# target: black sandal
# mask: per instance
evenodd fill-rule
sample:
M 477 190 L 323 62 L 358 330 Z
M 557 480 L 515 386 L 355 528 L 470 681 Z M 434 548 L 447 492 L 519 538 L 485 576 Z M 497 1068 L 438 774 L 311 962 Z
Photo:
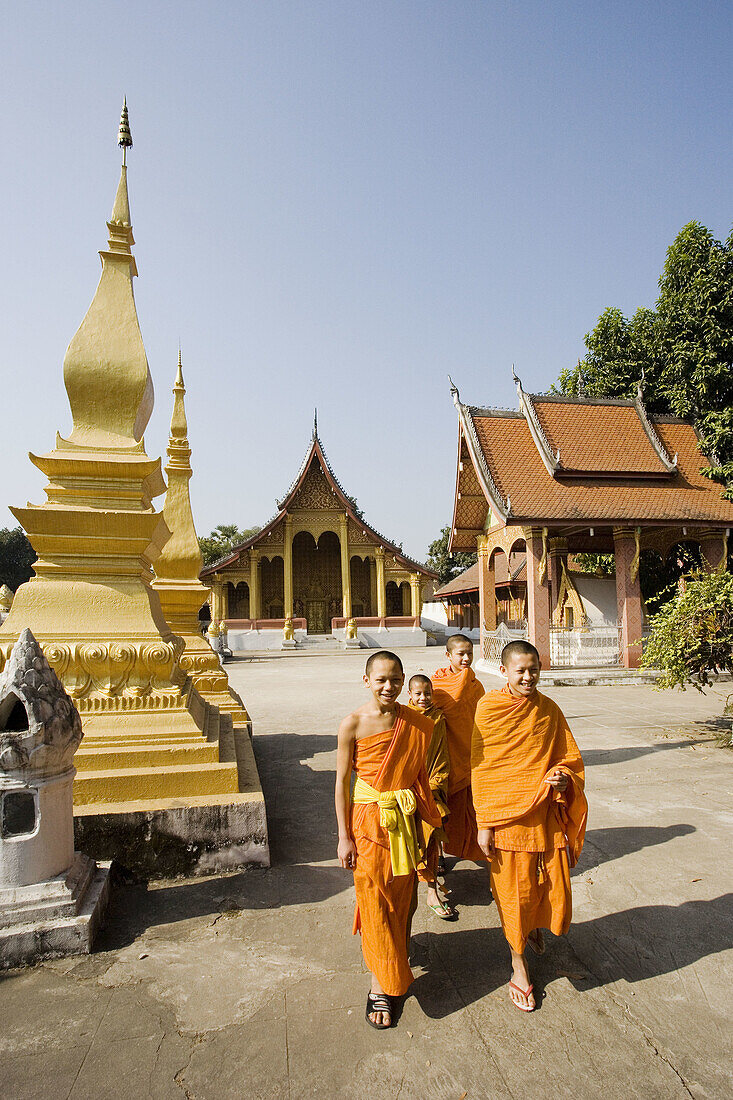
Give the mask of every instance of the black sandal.
M 378 1030 L 383 1030 L 392 1027 L 393 1009 L 389 995 L 383 994 L 376 994 L 369 992 L 367 996 L 367 1001 L 365 1015 L 366 1020 L 369 1025 Z M 369 1014 L 375 1012 L 387 1013 L 390 1017 L 390 1024 L 380 1024 L 376 1023 L 370 1019 Z

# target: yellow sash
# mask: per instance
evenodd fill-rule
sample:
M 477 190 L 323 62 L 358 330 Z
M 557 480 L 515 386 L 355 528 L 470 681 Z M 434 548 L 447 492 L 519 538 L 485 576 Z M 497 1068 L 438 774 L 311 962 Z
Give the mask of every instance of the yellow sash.
M 383 792 L 379 792 L 358 776 L 355 783 L 352 799 L 354 804 L 368 804 L 376 802 L 380 812 L 380 825 L 388 831 L 392 871 L 394 876 L 405 875 L 423 865 L 418 840 L 415 819 L 417 804 L 415 795 L 412 789 L 401 789 Z

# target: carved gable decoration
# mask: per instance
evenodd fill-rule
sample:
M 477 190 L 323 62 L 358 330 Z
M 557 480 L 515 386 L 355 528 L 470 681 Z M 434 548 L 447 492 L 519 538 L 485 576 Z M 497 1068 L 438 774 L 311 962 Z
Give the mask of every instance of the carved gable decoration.
M 332 490 L 320 465 L 317 461 L 313 461 L 300 487 L 290 505 L 291 510 L 299 509 L 315 511 L 338 508 L 338 502 Z

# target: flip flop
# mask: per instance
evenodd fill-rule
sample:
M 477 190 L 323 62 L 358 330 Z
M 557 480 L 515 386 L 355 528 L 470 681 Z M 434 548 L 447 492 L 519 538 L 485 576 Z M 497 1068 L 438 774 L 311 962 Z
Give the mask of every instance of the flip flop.
M 376 994 L 369 992 L 367 998 L 365 1017 L 368 1024 L 375 1029 L 380 1030 L 388 1029 L 392 1027 L 393 1015 L 393 1009 L 389 995 L 383 994 Z M 373 1012 L 389 1013 L 390 1019 L 390 1024 L 379 1024 L 371 1020 L 368 1015 Z
M 438 917 L 443 920 L 454 920 L 457 915 L 456 911 L 445 903 L 440 903 L 436 904 L 428 904 L 427 908 L 433 912 Z
M 509 981 L 509 986 L 516 990 L 524 996 L 528 998 L 533 991 L 533 984 L 530 984 L 526 991 L 511 981 Z M 535 1010 L 536 1005 L 532 1007 L 528 1006 L 523 1006 L 519 1004 L 509 995 L 513 1005 L 523 1012 L 531 1012 Z

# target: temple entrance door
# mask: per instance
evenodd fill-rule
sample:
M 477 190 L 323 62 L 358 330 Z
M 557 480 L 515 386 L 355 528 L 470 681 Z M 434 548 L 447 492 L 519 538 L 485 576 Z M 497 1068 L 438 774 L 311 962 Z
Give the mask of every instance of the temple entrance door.
M 326 628 L 326 601 L 322 599 L 306 599 L 306 608 L 307 632 L 310 634 L 324 634 L 328 632 Z

